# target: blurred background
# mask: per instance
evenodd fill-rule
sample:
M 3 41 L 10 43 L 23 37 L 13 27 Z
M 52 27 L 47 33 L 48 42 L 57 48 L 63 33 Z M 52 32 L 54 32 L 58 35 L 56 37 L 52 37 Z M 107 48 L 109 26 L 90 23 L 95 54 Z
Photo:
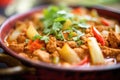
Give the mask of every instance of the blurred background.
M 59 4 L 72 5 L 76 5 L 91 6 L 97 6 L 95 5 L 99 6 L 103 6 L 116 9 L 120 10 L 120 0 L 0 0 L 0 24 L 8 17 L 12 15 L 22 13 L 27 11 L 31 9 L 32 8 L 42 5 L 47 4 Z
M 6 16 L 10 16 L 17 13 L 27 12 L 25 11 L 29 10 L 34 7 L 45 4 L 58 4 L 73 5 L 80 5 L 91 6 L 95 5 L 100 6 L 106 6 L 112 8 L 119 9 L 120 11 L 120 0 L 0 0 L 0 14 Z

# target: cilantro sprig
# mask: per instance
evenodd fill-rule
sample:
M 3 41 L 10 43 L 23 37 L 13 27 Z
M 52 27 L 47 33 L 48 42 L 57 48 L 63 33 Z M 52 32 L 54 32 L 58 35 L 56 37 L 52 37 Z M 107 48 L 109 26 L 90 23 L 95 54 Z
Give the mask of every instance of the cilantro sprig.
M 66 40 L 64 37 L 64 33 L 68 33 L 68 37 L 67 41 L 68 40 L 73 40 L 79 44 L 82 44 L 82 41 L 80 39 L 81 36 L 85 35 L 83 30 L 81 33 L 80 29 L 83 29 L 84 30 L 90 27 L 90 25 L 86 24 L 86 20 L 79 18 L 79 15 L 76 15 L 70 12 L 71 9 L 67 7 L 66 9 L 66 7 L 62 8 L 64 7 L 51 6 L 49 7 L 48 8 L 43 10 L 43 14 L 44 16 L 42 20 L 43 22 L 44 27 L 43 31 L 42 35 L 43 33 L 43 36 L 38 35 L 34 36 L 34 39 L 38 39 L 43 40 L 47 43 L 49 41 L 49 37 L 47 36 L 52 35 L 56 37 L 56 39 L 66 41 Z M 72 22 L 70 26 L 67 29 L 63 29 L 64 25 L 64 23 L 68 20 L 70 20 Z M 77 18 L 80 20 L 76 20 L 75 22 L 75 18 Z M 74 34 L 75 32 L 75 36 Z

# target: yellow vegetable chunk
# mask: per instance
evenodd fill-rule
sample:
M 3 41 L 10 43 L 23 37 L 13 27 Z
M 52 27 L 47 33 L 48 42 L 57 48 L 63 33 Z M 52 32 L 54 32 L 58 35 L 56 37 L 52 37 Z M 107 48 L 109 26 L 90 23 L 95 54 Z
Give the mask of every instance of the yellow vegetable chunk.
M 35 35 L 39 35 L 39 34 L 36 30 L 32 24 L 30 24 L 26 32 L 28 38 L 33 39 L 33 38 Z
M 64 44 L 64 45 L 60 51 L 59 49 L 59 53 L 61 57 L 61 58 L 70 63 L 73 64 L 80 62 L 80 59 L 73 49 L 72 50 L 68 44 Z
M 95 38 L 93 37 L 89 37 L 87 42 L 88 44 L 89 49 L 92 62 L 92 64 L 96 65 L 99 64 L 104 64 L 105 61 L 101 50 Z
M 65 30 L 69 28 L 72 24 L 71 20 L 67 19 L 65 23 L 64 22 L 62 30 Z

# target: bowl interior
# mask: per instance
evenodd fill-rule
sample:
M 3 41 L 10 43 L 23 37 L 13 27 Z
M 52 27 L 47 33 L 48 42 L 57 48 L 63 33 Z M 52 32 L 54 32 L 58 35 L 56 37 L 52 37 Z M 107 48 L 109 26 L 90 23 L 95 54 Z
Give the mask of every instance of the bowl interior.
M 36 67 L 42 67 L 54 69 L 63 70 L 78 71 L 95 71 L 108 70 L 113 69 L 120 68 L 120 64 L 113 65 L 109 66 L 110 65 L 106 66 L 96 66 L 86 67 L 82 67 L 76 68 L 78 67 L 74 68 L 65 68 L 57 66 L 51 65 L 52 64 L 48 64 L 41 62 L 37 63 L 36 61 L 36 63 L 26 59 L 22 57 L 17 55 L 17 53 L 16 53 L 7 47 L 5 43 L 5 39 L 7 35 L 8 35 L 10 31 L 14 26 L 15 22 L 19 20 L 23 20 L 32 14 L 38 11 L 39 11 L 45 7 L 46 6 L 41 6 L 39 7 L 34 9 L 28 12 L 23 14 L 15 15 L 9 18 L 4 22 L 0 28 L 0 42 L 1 46 L 5 49 L 5 51 L 9 52 L 7 53 L 19 59 L 20 60 L 24 61 L 30 64 L 31 65 L 35 66 Z M 111 18 L 113 18 L 119 21 L 120 23 L 120 12 L 115 10 L 108 9 L 99 7 L 86 7 L 89 9 L 96 9 L 100 15 L 107 16 Z

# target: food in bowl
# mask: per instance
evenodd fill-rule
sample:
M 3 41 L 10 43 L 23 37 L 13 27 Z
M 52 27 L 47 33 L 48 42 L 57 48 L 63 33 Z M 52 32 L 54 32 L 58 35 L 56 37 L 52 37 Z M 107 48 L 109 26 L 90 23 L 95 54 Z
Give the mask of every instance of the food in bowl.
M 30 60 L 38 62 L 44 62 L 50 64 L 54 64 L 58 66 L 69 67 L 90 66 L 107 65 L 111 65 L 119 63 L 120 59 L 120 30 L 119 23 L 117 20 L 102 16 L 98 14 L 96 10 L 92 9 L 93 10 L 89 10 L 86 8 L 80 7 L 74 8 L 66 7 L 50 6 L 48 7 L 43 9 L 33 14 L 29 17 L 25 19 L 20 21 L 16 21 L 14 27 L 9 34 L 6 39 L 6 45 L 11 49 L 16 52 L 16 54 Z

